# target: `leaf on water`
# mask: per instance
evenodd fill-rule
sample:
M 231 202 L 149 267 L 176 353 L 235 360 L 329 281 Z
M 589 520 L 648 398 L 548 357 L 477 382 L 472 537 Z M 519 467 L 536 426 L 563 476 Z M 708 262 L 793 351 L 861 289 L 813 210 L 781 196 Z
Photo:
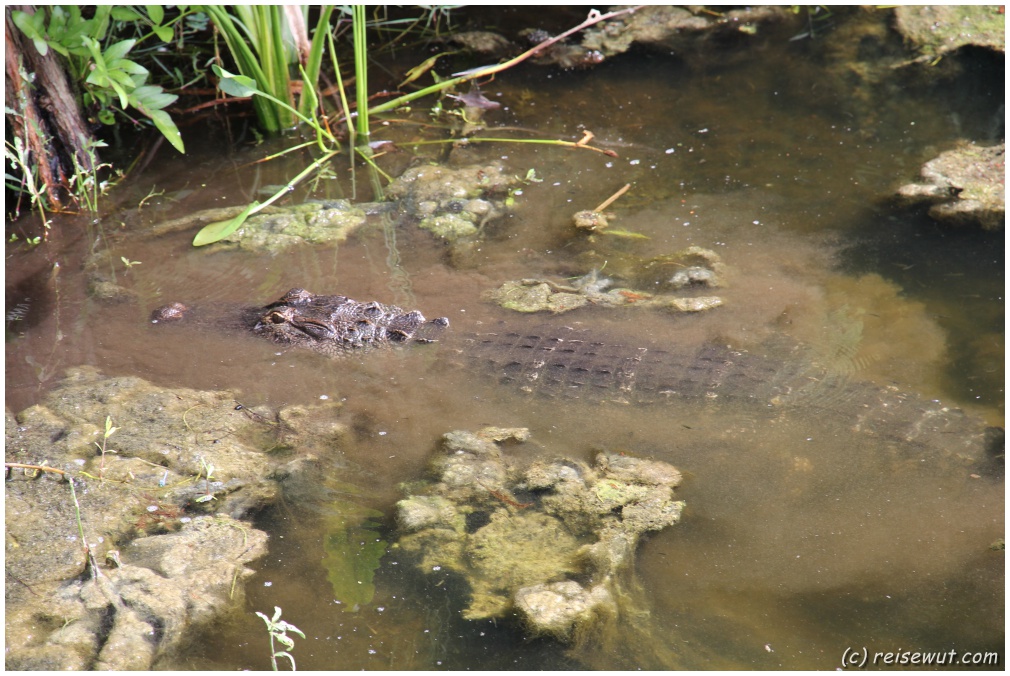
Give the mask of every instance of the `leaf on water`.
M 253 214 L 260 207 L 260 202 L 253 202 L 241 213 L 233 218 L 228 220 L 211 223 L 201 229 L 195 237 L 193 241 L 193 246 L 202 246 L 216 242 L 226 237 L 242 226 L 249 216 Z

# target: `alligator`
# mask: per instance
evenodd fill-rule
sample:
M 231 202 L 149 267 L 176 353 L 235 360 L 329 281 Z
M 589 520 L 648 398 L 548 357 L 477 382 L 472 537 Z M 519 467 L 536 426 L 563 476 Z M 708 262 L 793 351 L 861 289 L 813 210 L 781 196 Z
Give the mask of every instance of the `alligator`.
M 309 349 L 331 356 L 395 345 L 443 342 L 448 352 L 500 381 L 528 393 L 627 403 L 652 403 L 664 401 L 743 402 L 773 413 L 799 406 L 824 410 L 824 414 L 847 421 L 852 430 L 895 443 L 926 447 L 946 457 L 998 465 L 1002 463 L 1003 429 L 987 428 L 980 420 L 937 401 L 928 401 L 895 387 L 850 380 L 817 363 L 802 347 L 783 338 L 774 347 L 775 359 L 712 342 L 693 347 L 638 345 L 606 340 L 593 330 L 550 324 L 538 330 L 504 330 L 451 336 L 447 317 L 427 320 L 421 312 L 375 302 L 360 302 L 341 295 L 317 295 L 296 287 L 271 304 L 240 311 L 240 323 L 251 332 L 282 345 Z M 191 310 L 178 302 L 155 309 L 150 320 L 155 323 L 174 322 L 187 317 Z

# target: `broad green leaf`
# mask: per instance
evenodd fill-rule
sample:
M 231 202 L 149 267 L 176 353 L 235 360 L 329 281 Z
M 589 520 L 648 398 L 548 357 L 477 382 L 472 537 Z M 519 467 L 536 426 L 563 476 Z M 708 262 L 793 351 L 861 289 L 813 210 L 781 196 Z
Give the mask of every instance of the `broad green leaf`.
M 219 88 L 225 93 L 231 96 L 240 97 L 250 97 L 257 93 L 262 93 L 259 89 L 255 80 L 247 76 L 232 74 L 216 65 L 211 67 L 219 79 Z
M 154 110 L 146 114 L 169 142 L 181 153 L 185 153 L 184 145 L 179 131 L 169 115 L 164 110 Z
M 130 7 L 124 6 L 114 6 L 111 11 L 111 16 L 114 20 L 124 22 L 133 22 L 141 19 L 141 15 Z
M 116 70 L 135 75 L 142 75 L 146 76 L 149 72 L 145 67 L 129 59 L 123 58 L 112 60 L 106 56 L 107 62 L 107 66 L 110 71 Z
M 110 23 L 112 5 L 96 5 L 94 18 L 88 23 L 90 33 L 95 39 L 100 40 L 104 39 Z
M 105 65 L 103 56 L 98 42 L 92 38 L 87 36 L 82 36 L 81 41 L 96 62 L 95 66 L 99 66 L 104 70 Z M 96 71 L 92 71 L 93 74 Z
M 12 19 L 15 25 L 29 38 L 33 40 L 44 40 L 45 36 L 44 17 L 44 12 L 36 11 L 33 15 L 23 11 L 12 11 Z
M 169 43 L 174 39 L 174 32 L 172 27 L 168 26 L 157 26 L 152 29 L 153 31 L 162 42 Z
M 118 59 L 123 59 L 129 52 L 137 42 L 135 39 L 130 39 L 121 41 L 109 46 L 103 53 L 103 55 L 107 62 L 112 62 Z
M 147 85 L 138 88 L 131 92 L 129 101 L 132 106 L 151 119 L 155 126 L 172 145 L 181 153 L 185 153 L 185 148 L 179 131 L 171 117 L 161 109 L 174 102 L 178 97 L 172 94 L 165 93 L 159 85 Z
M 127 107 L 129 98 L 125 89 L 117 82 L 111 79 L 107 79 L 108 85 L 115 91 L 120 101 L 120 107 L 124 109 Z
M 238 229 L 259 206 L 259 202 L 252 202 L 242 213 L 231 219 L 209 224 L 199 231 L 193 241 L 193 246 L 202 246 L 216 242 L 226 237 Z
M 163 109 L 177 100 L 178 96 L 173 94 L 165 93 L 163 89 L 157 85 L 145 85 L 135 89 L 131 95 L 131 104 L 132 104 L 146 114 L 152 111 Z
M 122 70 L 111 68 L 107 72 L 108 78 L 113 84 L 113 88 L 117 83 L 126 92 L 128 93 L 135 89 L 137 85 L 133 77 Z
M 164 18 L 164 8 L 160 5 L 145 5 L 149 17 L 154 24 L 160 26 Z

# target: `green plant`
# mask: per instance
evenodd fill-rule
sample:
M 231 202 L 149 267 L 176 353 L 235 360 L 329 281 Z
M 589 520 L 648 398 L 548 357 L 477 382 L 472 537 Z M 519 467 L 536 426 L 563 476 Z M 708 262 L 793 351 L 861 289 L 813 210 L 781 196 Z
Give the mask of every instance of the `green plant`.
M 315 145 L 322 151 L 322 155 L 315 160 L 272 196 L 262 203 L 256 201 L 251 204 L 237 216 L 227 220 L 209 224 L 200 230 L 193 241 L 194 246 L 201 246 L 221 240 L 239 228 L 248 218 L 289 193 L 298 184 L 324 166 L 337 154 L 341 151 L 339 142 L 328 129 L 314 115 L 310 117 L 303 114 L 286 103 L 259 89 L 255 80 L 246 76 L 232 74 L 215 65 L 213 69 L 219 79 L 221 90 L 233 96 L 259 96 L 290 112 L 294 116 L 315 131 L 315 140 L 287 149 L 283 154 Z M 315 96 L 314 90 L 308 82 L 304 82 L 303 87 L 313 90 L 311 96 Z
M 112 426 L 111 416 L 107 416 L 105 423 L 105 431 L 101 442 L 95 442 L 101 453 L 101 461 L 99 474 L 99 478 L 104 480 L 104 475 L 105 457 L 106 453 L 116 453 L 116 451 L 107 448 L 107 441 L 118 428 Z
M 74 505 L 76 524 L 78 529 L 78 533 L 88 561 L 92 566 L 93 571 L 95 568 L 93 558 L 93 554 L 87 541 L 84 531 L 81 516 L 81 508 L 76 493 L 74 481 L 73 477 L 68 475 L 64 475 L 69 484 L 73 503 Z
M 45 185 L 35 170 L 36 166 L 32 159 L 27 141 L 16 135 L 12 140 L 5 138 L 4 150 L 5 160 L 15 172 L 19 172 L 21 176 L 5 171 L 5 186 L 17 194 L 18 198 L 14 211 L 16 216 L 20 215 L 22 196 L 27 195 L 32 206 L 39 210 L 44 227 L 48 229 L 52 223 L 46 216 L 47 198 Z M 38 134 L 42 133 L 32 124 L 22 125 L 26 134 L 31 133 Z M 22 117 L 9 108 L 5 108 L 6 115 Z
M 265 132 L 275 134 L 294 125 L 296 120 L 312 116 L 318 103 L 315 94 L 321 63 L 323 46 L 329 30 L 329 21 L 334 7 L 328 6 L 321 7 L 314 37 L 310 45 L 306 35 L 306 8 L 299 9 L 293 6 L 263 5 L 237 5 L 231 6 L 207 5 L 202 8 L 211 18 L 222 36 L 237 66 L 240 74 L 254 81 L 258 90 L 270 97 L 253 97 L 253 105 L 258 119 Z M 294 114 L 294 98 L 291 92 L 290 69 L 304 58 L 304 65 L 301 70 L 303 88 L 298 107 L 301 117 Z
M 353 145 L 359 148 L 367 148 L 370 137 L 367 78 L 368 65 L 366 30 L 367 21 L 365 15 L 365 6 L 356 4 L 353 8 L 353 36 L 356 82 L 355 87 L 357 95 L 357 121 L 355 127 L 355 136 Z
M 215 497 L 211 489 L 211 483 L 213 479 L 214 466 L 206 462 L 202 456 L 199 459 L 202 467 L 202 471 L 205 481 L 205 494 L 196 499 L 195 502 L 200 503 L 208 502 L 215 499 Z
M 294 632 L 304 639 L 305 635 L 302 631 L 292 624 L 281 619 L 282 609 L 276 606 L 273 618 L 269 618 L 264 614 L 257 611 L 257 615 L 265 621 L 270 638 L 271 660 L 273 670 L 278 671 L 277 658 L 282 656 L 289 658 L 293 672 L 297 670 L 295 660 L 292 655 L 288 652 L 294 648 L 294 642 L 292 638 L 286 635 L 288 631 Z M 283 646 L 286 650 L 276 650 L 275 641 Z
M 78 204 L 83 204 L 87 211 L 94 212 L 98 211 L 98 203 L 100 196 L 104 195 L 114 181 L 99 179 L 99 174 L 112 169 L 112 164 L 100 162 L 94 149 L 107 147 L 107 144 L 101 141 L 95 141 L 87 144 L 85 151 L 88 157 L 87 165 L 90 169 L 83 166 L 77 156 L 73 157 L 75 172 L 70 178 L 71 190 Z M 113 176 L 119 177 L 121 172 L 113 172 Z
M 473 69 L 371 108 L 367 107 L 367 46 L 365 33 L 366 19 L 363 7 L 356 6 L 352 13 L 354 34 L 357 102 L 357 121 L 352 126 L 332 37 L 328 24 L 331 8 L 322 9 L 313 40 L 311 54 L 322 53 L 322 40 L 326 39 L 338 84 L 344 115 L 356 154 L 381 173 L 370 157 L 369 144 L 369 116 L 399 108 L 418 98 L 442 92 L 464 82 L 490 76 L 514 66 L 542 51 L 566 37 L 587 27 L 632 11 L 628 9 L 602 14 L 596 10 L 591 11 L 586 21 L 571 29 L 539 44 L 509 61 Z M 240 214 L 230 219 L 209 224 L 200 230 L 192 242 L 196 247 L 219 241 L 237 230 L 248 218 L 289 193 L 299 183 L 323 167 L 340 152 L 340 144 L 328 125 L 316 115 L 318 100 L 314 83 L 318 73 L 311 74 L 302 69 L 303 100 L 299 110 L 293 108 L 286 96 L 284 100 L 263 89 L 255 77 L 232 74 L 215 65 L 213 69 L 219 78 L 220 89 L 230 96 L 261 98 L 288 112 L 315 131 L 315 144 L 322 153 L 309 166 L 263 203 L 253 202 Z M 589 136 L 578 142 L 539 140 L 527 140 L 522 142 L 543 143 L 602 151 L 588 145 Z M 238 33 L 233 21 L 223 17 L 223 25 L 229 26 L 225 35 Z M 467 139 L 473 142 L 483 141 L 516 142 L 516 139 Z M 244 54 L 250 51 L 233 36 L 236 47 Z M 310 143 L 303 143 L 284 152 L 290 152 L 309 147 Z M 223 10 L 215 12 L 208 8 L 212 16 L 223 15 Z
M 156 5 L 146 6 L 146 10 L 124 6 L 97 5 L 92 18 L 84 18 L 80 7 L 75 5 L 57 5 L 31 13 L 12 11 L 12 22 L 31 40 L 43 56 L 51 49 L 66 57 L 72 77 L 84 87 L 83 103 L 87 106 L 98 106 L 97 119 L 105 124 L 114 124 L 116 110 L 125 115 L 128 108 L 133 108 L 151 120 L 154 125 L 179 152 L 184 152 L 184 146 L 177 127 L 164 109 L 179 97 L 165 92 L 161 86 L 147 83 L 148 69 L 128 57 L 138 42 L 153 35 L 163 42 L 170 42 L 174 33 L 173 26 L 185 13 L 166 23 L 164 7 Z M 151 29 L 147 35 L 137 39 L 120 40 L 109 44 L 110 26 L 115 21 L 121 24 L 142 25 Z

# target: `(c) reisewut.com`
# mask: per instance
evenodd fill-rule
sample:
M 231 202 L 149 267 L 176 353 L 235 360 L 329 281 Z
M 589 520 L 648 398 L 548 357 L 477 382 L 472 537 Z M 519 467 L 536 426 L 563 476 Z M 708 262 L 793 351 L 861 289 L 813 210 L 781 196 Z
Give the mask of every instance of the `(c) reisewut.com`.
M 869 651 L 866 647 L 850 648 L 845 649 L 842 658 L 842 668 L 855 668 L 890 666 L 962 666 L 977 665 L 995 666 L 1001 664 L 1002 660 L 998 652 L 984 652 L 978 651 L 960 652 L 953 649 L 944 652 L 900 650 L 887 652 L 881 651 Z

